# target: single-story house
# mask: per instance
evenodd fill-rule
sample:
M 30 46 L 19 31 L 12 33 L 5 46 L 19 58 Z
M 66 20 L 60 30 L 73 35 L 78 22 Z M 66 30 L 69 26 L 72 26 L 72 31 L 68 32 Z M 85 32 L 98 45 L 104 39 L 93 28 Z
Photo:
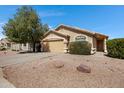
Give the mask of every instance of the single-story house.
M 91 43 L 91 54 L 97 52 L 95 51 L 100 51 L 107 52 L 106 45 L 106 41 L 108 38 L 108 36 L 106 35 L 95 32 L 87 31 L 89 30 L 82 29 L 75 27 L 73 27 L 65 25 L 61 24 L 63 25 L 59 25 L 56 29 L 55 27 L 55 30 L 51 30 L 47 32 L 46 33 L 44 36 L 43 40 L 42 41 L 43 45 L 42 43 L 43 47 L 42 45 L 44 51 L 55 52 L 67 52 L 68 50 L 68 46 L 70 42 L 79 41 L 89 41 L 87 42 Z
M 29 43 L 23 44 L 12 42 L 11 43 L 11 50 L 20 51 L 31 51 L 32 50 L 31 47 Z
M 6 38 L 2 38 L 0 41 L 0 48 L 1 46 L 7 48 L 5 49 L 9 49 L 15 51 L 33 51 L 33 45 L 29 43 L 24 43 L 26 44 L 21 43 L 23 44 L 19 43 L 13 42 L 10 40 Z M 40 43 L 36 43 L 36 45 L 35 50 L 39 52 L 40 50 L 41 52 L 40 47 L 41 46 Z
M 33 45 L 30 43 L 21 44 L 19 43 L 11 42 L 11 48 L 12 50 L 21 51 L 33 51 Z M 37 49 L 40 49 L 36 47 L 42 46 L 38 43 L 36 43 L 35 50 L 39 52 L 40 51 L 42 51 Z
M 22 50 L 23 51 L 30 51 L 31 49 L 31 45 L 27 43 L 26 44 L 22 44 L 13 42 L 10 40 L 6 38 L 2 38 L 0 41 L 0 46 L 2 46 L 6 48 L 7 49 L 18 51 Z
M 2 46 L 6 48 L 6 49 L 10 49 L 11 48 L 11 44 L 9 40 L 6 38 L 2 38 L 0 41 L 0 46 Z

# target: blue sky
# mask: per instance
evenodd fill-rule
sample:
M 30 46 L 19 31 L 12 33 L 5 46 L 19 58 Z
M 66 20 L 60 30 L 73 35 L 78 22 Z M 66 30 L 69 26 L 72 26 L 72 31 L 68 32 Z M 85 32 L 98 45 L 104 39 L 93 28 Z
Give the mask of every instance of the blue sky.
M 61 6 L 56 6 L 50 5 L 52 6 L 35 5 L 37 6 L 32 6 L 37 12 L 42 21 L 42 23 L 46 23 L 53 29 L 59 25 L 59 24 L 63 24 L 73 26 L 82 28 L 101 33 L 108 35 L 111 38 L 120 38 L 124 37 L 124 6 L 90 6 L 92 5 L 86 6 L 88 5 L 82 6 L 84 5 L 80 6 L 65 6 L 67 5 Z M 14 13 L 15 15 L 17 7 L 18 8 L 22 6 L 2 6 L 1 4 L 0 9 L 0 38 L 4 37 L 2 34 L 2 27 L 8 20 L 8 19 L 13 17 L 13 15 Z

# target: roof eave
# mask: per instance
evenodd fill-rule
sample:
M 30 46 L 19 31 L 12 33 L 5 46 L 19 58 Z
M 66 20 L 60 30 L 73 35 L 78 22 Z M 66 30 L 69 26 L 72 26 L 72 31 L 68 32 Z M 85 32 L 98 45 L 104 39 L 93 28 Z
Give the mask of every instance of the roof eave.
M 95 36 L 98 35 L 103 36 L 105 38 L 109 38 L 109 36 L 102 34 L 93 32 L 87 31 L 89 30 L 80 29 L 68 26 L 62 24 L 60 25 L 56 28 L 55 29 L 56 31 L 60 29 L 61 28 L 65 28 L 72 29 L 82 32 L 80 33 L 84 33 Z

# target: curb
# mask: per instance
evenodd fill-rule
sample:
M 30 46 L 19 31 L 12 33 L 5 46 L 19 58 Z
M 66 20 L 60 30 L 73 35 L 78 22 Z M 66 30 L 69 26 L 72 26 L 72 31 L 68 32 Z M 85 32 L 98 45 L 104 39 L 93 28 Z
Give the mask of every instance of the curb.
M 0 88 L 14 88 L 16 87 L 7 80 L 3 77 L 2 67 L 1 69 L 0 67 Z

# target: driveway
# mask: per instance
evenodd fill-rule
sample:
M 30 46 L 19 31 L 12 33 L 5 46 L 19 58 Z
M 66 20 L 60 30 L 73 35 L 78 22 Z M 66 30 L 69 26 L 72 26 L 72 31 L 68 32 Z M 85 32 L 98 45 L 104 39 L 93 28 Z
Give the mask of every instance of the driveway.
M 42 59 L 55 56 L 57 54 L 53 53 L 27 53 L 25 54 L 18 54 L 6 56 L 0 56 L 0 67 L 4 67 L 9 65 L 16 64 L 20 63 L 31 62 L 35 60 Z

